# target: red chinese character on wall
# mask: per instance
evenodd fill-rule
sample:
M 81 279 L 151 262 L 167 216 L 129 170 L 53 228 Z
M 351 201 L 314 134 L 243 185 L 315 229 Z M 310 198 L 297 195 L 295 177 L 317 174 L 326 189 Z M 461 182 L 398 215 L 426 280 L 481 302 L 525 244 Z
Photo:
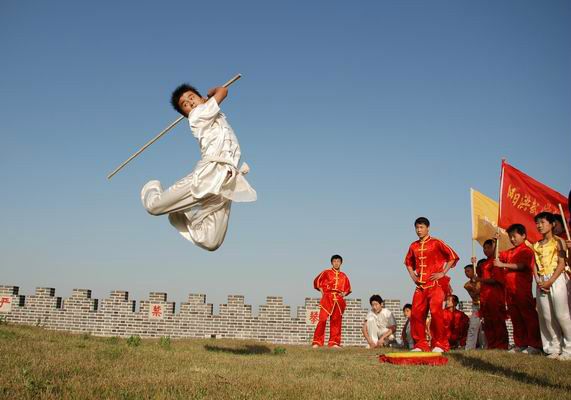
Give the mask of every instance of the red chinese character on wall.
M 10 304 L 11 302 L 11 298 L 9 297 L 1 297 L 0 300 L 0 308 L 5 304 Z
M 151 312 L 153 317 L 161 317 L 162 315 L 162 306 L 158 305 L 154 305 Z
M 313 324 L 317 323 L 317 322 L 319 318 L 319 312 L 317 311 L 311 311 L 310 314 L 309 318 L 311 323 Z

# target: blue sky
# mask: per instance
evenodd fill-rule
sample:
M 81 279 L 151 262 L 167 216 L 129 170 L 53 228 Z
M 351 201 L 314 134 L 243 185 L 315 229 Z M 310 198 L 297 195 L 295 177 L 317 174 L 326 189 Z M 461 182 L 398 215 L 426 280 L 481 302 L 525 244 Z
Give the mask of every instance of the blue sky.
M 409 302 L 414 288 L 401 261 L 415 237 L 412 222 L 421 215 L 431 218 L 433 235 L 446 241 L 461 255 L 460 267 L 451 273 L 454 291 L 464 298 L 462 265 L 468 263 L 471 251 L 469 187 L 497 199 L 501 158 L 565 195 L 571 187 L 571 45 L 571 3 L 567 1 L 449 1 L 295 2 L 109 2 L 4 2 L 0 7 L 1 72 L 0 77 L 0 175 L 5 188 L 0 199 L 0 283 L 20 285 L 22 293 L 32 294 L 35 286 L 56 287 L 58 295 L 68 296 L 73 288 L 90 288 L 97 299 L 107 297 L 111 289 L 129 290 L 133 299 L 145 299 L 149 291 L 166 291 L 173 301 L 184 301 L 188 293 L 206 293 L 208 302 L 223 303 L 227 294 L 244 294 L 248 304 L 261 304 L 267 295 L 282 295 L 290 306 L 302 305 L 304 297 L 316 295 L 311 282 L 335 252 L 343 255 L 356 298 L 367 299 L 372 292 Z M 170 91 L 181 82 L 190 82 L 203 91 L 222 83 L 240 71 L 245 76 L 233 86 L 223 108 L 241 143 L 243 158 L 253 168 L 248 178 L 260 197 L 256 203 L 234 204 L 226 243 L 215 253 L 205 252 L 182 239 L 163 217 L 149 217 L 139 202 L 140 187 L 149 179 L 160 179 L 166 187 L 192 170 L 200 152 L 186 124 L 178 126 L 108 182 L 105 175 L 178 116 L 169 106 Z

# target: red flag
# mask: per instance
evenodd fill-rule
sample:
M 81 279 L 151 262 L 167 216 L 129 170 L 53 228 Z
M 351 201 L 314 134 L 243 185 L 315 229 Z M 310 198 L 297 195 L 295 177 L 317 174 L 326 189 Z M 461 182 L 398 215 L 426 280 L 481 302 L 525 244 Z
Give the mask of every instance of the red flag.
M 504 229 L 508 228 L 511 224 L 520 223 L 526 227 L 527 237 L 530 242 L 534 242 L 541 239 L 542 235 L 537 232 L 536 225 L 534 219 L 535 215 L 543 211 L 547 211 L 556 214 L 560 214 L 558 204 L 563 205 L 566 220 L 569 220 L 568 207 L 568 199 L 556 191 L 530 177 L 524 173 L 502 161 L 502 168 L 500 188 L 500 195 L 499 218 L 498 225 Z

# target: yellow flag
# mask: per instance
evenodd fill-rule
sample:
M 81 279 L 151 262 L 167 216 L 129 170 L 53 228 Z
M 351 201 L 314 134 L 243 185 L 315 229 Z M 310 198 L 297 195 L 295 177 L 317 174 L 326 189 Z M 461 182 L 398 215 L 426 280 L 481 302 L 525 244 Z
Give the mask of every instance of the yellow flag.
M 498 202 L 471 188 L 470 190 L 471 198 L 472 220 L 472 238 L 482 245 L 488 239 L 493 239 L 495 236 L 498 228 L 497 226 L 499 207 Z M 499 250 L 501 251 L 506 250 L 512 247 L 505 229 L 500 228 Z

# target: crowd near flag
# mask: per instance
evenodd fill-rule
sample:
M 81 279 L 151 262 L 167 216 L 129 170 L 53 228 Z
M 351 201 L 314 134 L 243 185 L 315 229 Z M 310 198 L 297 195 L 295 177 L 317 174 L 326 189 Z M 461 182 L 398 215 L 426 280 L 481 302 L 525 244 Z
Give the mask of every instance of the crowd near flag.
M 472 239 L 476 241 L 481 245 L 488 239 L 493 239 L 498 231 L 498 220 L 499 206 L 497 202 L 477 190 L 470 188 L 472 219 Z M 508 236 L 505 230 L 500 228 L 499 249 L 501 251 L 509 249 L 511 246 Z
M 569 220 L 568 205 L 568 199 L 556 191 L 530 177 L 507 163 L 503 159 L 501 170 L 500 195 L 499 214 L 498 225 L 504 229 L 515 223 L 519 223 L 525 226 L 527 231 L 527 237 L 530 242 L 535 242 L 543 238 L 537 231 L 534 219 L 535 215 L 541 212 L 546 211 L 560 215 L 559 204 L 561 204 L 565 213 L 564 219 Z

